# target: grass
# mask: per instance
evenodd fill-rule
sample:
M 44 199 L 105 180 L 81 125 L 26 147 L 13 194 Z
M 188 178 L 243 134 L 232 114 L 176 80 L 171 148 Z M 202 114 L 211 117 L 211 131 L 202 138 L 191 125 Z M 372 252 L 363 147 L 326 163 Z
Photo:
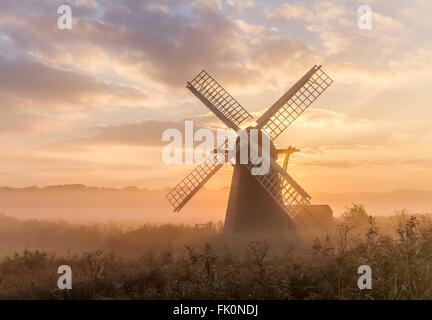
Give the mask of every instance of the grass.
M 427 215 L 411 215 L 404 210 L 389 218 L 372 218 L 361 205 L 352 205 L 341 218 L 336 219 L 334 228 L 315 235 L 305 233 L 297 236 L 279 235 L 261 235 L 229 237 L 220 235 L 220 226 L 214 224 L 204 228 L 169 225 L 158 226 L 146 225 L 136 229 L 123 230 L 114 226 L 76 226 L 62 222 L 22 221 L 6 217 L 0 217 L 0 247 L 7 243 L 7 249 L 1 249 L 6 255 L 0 263 L 0 299 L 7 299 L 428 299 L 432 298 L 432 219 Z M 73 290 L 57 290 L 57 267 L 64 264 L 71 266 L 73 273 Z M 370 265 L 373 273 L 372 290 L 359 290 L 357 286 L 357 269 L 362 264 Z M 16 253 L 10 253 L 14 244 Z

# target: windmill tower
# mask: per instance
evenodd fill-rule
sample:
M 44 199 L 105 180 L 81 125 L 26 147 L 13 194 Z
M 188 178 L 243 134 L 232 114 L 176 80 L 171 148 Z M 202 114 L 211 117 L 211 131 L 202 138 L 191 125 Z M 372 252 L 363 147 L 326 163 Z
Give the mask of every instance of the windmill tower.
M 224 228 L 225 232 L 241 232 L 271 230 L 279 229 L 288 230 L 296 225 L 297 214 L 310 211 L 310 195 L 286 172 L 289 155 L 299 150 L 292 147 L 285 150 L 278 150 L 286 155 L 285 163 L 282 169 L 276 161 L 278 153 L 273 141 L 321 95 L 333 82 L 320 66 L 314 66 L 299 80 L 257 120 L 254 128 L 259 130 L 262 135 L 264 129 L 271 139 L 270 146 L 270 169 L 268 173 L 263 175 L 252 175 L 251 171 L 253 167 L 251 161 L 246 164 L 235 163 Z M 253 118 L 227 91 L 206 72 L 202 71 L 192 81 L 187 83 L 187 88 L 213 112 L 226 126 L 238 132 L 241 124 Z M 226 154 L 225 144 L 215 150 L 213 162 L 200 164 L 185 178 L 172 189 L 166 196 L 177 213 L 223 165 Z M 237 154 L 239 153 L 239 142 L 236 146 Z

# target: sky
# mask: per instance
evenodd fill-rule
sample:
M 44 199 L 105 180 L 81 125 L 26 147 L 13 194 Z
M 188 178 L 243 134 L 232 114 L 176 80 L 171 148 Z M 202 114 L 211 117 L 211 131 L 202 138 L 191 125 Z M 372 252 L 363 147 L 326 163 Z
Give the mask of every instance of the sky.
M 0 185 L 16 187 L 81 183 L 88 185 L 117 187 L 134 186 L 157 189 L 173 186 L 195 166 L 189 165 L 167 165 L 162 162 L 162 132 L 169 128 L 183 128 L 185 120 L 193 120 L 197 127 L 224 128 L 223 124 L 185 88 L 185 84 L 204 68 L 254 116 L 258 117 L 316 63 L 335 80 L 331 87 L 275 141 L 278 147 L 296 146 L 302 150 L 291 157 L 288 171 L 307 192 L 383 192 L 399 189 L 432 190 L 432 130 L 430 124 L 432 113 L 432 69 L 432 1 L 423 0 L 338 1 L 178 0 L 143 1 L 129 0 L 1 0 L 0 5 L 0 171 Z M 72 7 L 72 30 L 59 30 L 57 8 L 65 3 Z M 365 4 L 372 8 L 372 29 L 364 30 L 357 28 L 358 7 Z M 211 189 L 229 186 L 232 168 L 227 164 L 208 184 Z

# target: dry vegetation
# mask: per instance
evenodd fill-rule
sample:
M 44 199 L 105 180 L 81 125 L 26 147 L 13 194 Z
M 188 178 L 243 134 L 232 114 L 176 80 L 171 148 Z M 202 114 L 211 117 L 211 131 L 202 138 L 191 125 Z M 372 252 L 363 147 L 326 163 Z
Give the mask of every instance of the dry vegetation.
M 197 228 L 185 226 L 166 225 L 160 226 L 146 225 L 136 229 L 123 230 L 115 226 L 85 226 L 71 225 L 64 222 L 22 221 L 4 216 L 0 216 L 0 298 L 7 299 L 249 299 L 432 299 L 432 219 L 427 215 L 412 215 L 405 211 L 397 212 L 394 216 L 385 218 L 371 218 L 361 205 L 354 205 L 335 221 L 334 229 L 313 235 L 308 234 L 295 236 L 261 235 L 228 238 L 219 234 L 220 224 Z M 357 267 L 363 264 L 371 265 L 373 272 L 373 289 L 360 291 L 357 286 Z M 73 273 L 73 290 L 57 290 L 57 267 L 63 264 L 71 266 Z

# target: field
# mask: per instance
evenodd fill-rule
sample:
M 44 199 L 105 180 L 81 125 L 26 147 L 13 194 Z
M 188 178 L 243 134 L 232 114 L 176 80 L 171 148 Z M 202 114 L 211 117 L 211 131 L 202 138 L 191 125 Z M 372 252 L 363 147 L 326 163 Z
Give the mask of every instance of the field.
M 403 210 L 390 217 L 371 217 L 361 205 L 356 204 L 346 210 L 343 216 L 335 220 L 334 228 L 313 234 L 306 232 L 295 236 L 270 234 L 229 237 L 221 234 L 221 223 L 202 226 L 168 225 L 144 225 L 137 228 L 124 228 L 114 225 L 75 225 L 64 222 L 47 222 L 35 220 L 22 221 L 6 216 L 0 216 L 0 299 L 428 299 L 432 298 L 432 218 L 428 215 L 414 215 Z M 57 268 L 63 264 L 70 265 L 73 273 L 73 290 L 59 290 L 57 286 Z M 370 265 L 373 273 L 372 290 L 359 290 L 357 285 L 359 265 Z

